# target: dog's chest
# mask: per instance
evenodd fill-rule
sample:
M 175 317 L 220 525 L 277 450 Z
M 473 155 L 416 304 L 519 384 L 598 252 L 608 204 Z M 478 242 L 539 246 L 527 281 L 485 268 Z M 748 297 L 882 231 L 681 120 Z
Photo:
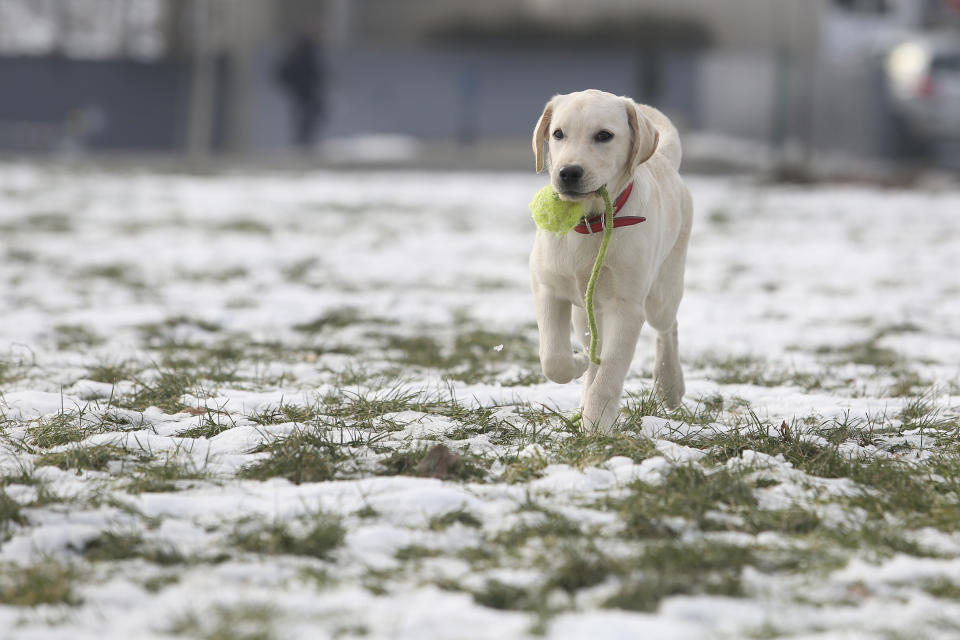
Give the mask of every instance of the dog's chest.
M 535 271 L 538 282 L 550 288 L 555 296 L 582 307 L 584 303 L 584 296 L 599 246 L 599 237 L 594 241 L 585 241 L 581 238 L 568 238 L 537 238 L 531 258 L 531 266 Z M 624 257 L 620 248 L 610 247 L 601 276 L 602 289 L 617 288 L 613 280 L 629 279 L 632 265 L 624 264 Z

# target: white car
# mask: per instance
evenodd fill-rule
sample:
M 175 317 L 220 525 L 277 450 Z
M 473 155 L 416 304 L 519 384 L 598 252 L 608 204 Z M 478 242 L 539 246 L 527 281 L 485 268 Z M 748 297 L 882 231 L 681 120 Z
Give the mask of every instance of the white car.
M 960 140 L 960 38 L 952 34 L 905 41 L 891 49 L 885 60 L 887 87 L 896 123 L 900 149 L 905 151 L 934 143 Z

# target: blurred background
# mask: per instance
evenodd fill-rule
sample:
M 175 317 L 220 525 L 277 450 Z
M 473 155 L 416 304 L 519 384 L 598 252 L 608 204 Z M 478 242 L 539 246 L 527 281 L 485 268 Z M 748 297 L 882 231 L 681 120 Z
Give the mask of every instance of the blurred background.
M 287 162 L 325 166 L 364 164 L 454 168 L 531 169 L 529 135 L 543 105 L 552 95 L 592 87 L 630 96 L 663 109 L 684 133 L 686 168 L 706 170 L 755 169 L 800 179 L 824 172 L 955 170 L 960 166 L 960 0 L 484 0 L 0 0 L 0 154 L 7 156 L 128 157 L 163 158 L 200 164 L 221 161 Z

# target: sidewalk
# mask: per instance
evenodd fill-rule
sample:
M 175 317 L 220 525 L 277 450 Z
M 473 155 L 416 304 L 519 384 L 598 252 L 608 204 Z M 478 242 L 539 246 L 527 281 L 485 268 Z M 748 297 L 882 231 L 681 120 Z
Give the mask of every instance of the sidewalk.
M 145 168 L 160 172 L 205 174 L 235 171 L 293 171 L 336 170 L 490 172 L 535 172 L 530 139 L 520 137 L 480 140 L 469 144 L 447 139 L 425 140 L 399 135 L 368 135 L 351 138 L 328 139 L 314 152 L 260 151 L 241 156 L 219 153 L 206 158 L 192 159 L 176 154 L 89 151 L 75 150 L 65 153 L 0 153 L 0 162 L 25 161 L 44 164 L 93 165 L 113 169 Z M 684 134 L 681 172 L 688 175 L 746 175 L 778 182 L 820 182 L 863 183 L 877 186 L 956 185 L 959 177 L 956 171 L 897 163 L 886 158 L 868 158 L 827 151 L 813 152 L 807 159 L 797 148 L 788 148 L 779 156 L 765 143 L 699 132 Z

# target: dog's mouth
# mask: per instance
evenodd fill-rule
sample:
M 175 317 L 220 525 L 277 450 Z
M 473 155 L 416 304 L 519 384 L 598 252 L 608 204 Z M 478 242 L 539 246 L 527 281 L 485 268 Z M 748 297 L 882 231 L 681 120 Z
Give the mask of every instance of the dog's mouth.
M 569 190 L 558 190 L 557 193 L 562 200 L 571 201 L 578 201 L 588 199 L 594 197 L 597 195 L 595 191 L 585 191 L 585 192 Z

